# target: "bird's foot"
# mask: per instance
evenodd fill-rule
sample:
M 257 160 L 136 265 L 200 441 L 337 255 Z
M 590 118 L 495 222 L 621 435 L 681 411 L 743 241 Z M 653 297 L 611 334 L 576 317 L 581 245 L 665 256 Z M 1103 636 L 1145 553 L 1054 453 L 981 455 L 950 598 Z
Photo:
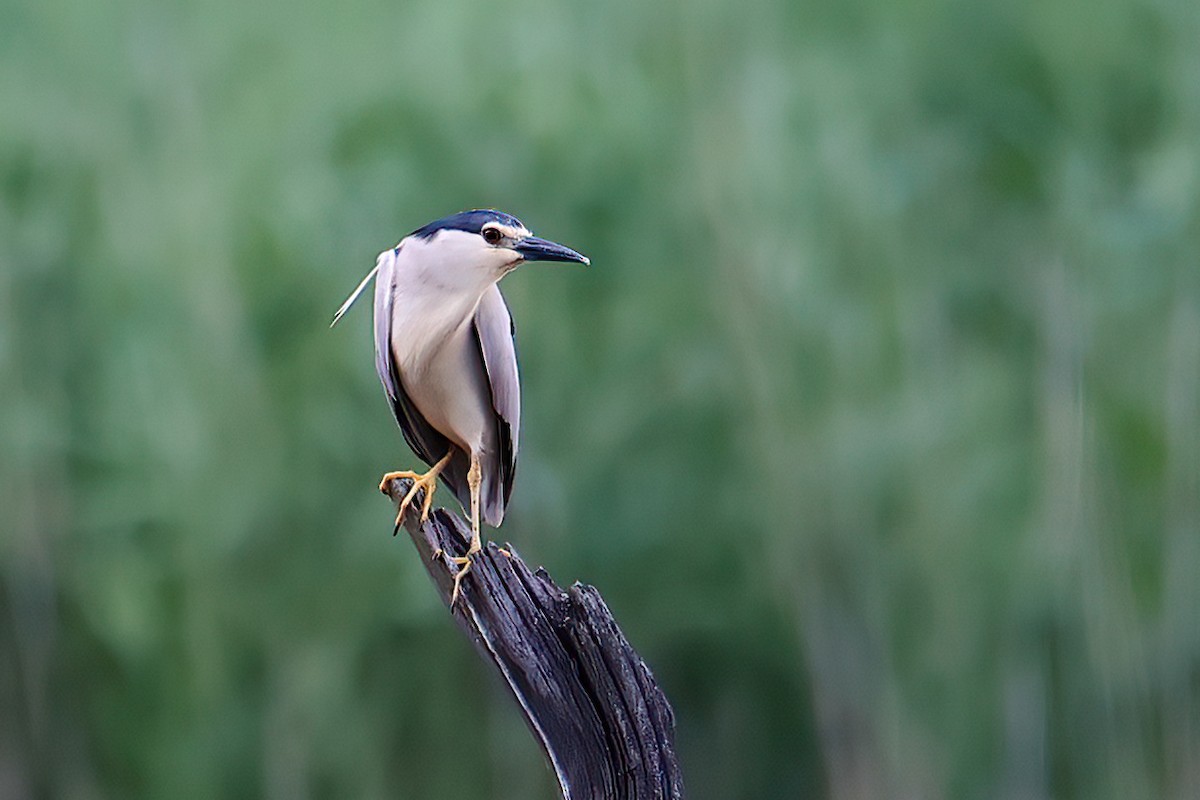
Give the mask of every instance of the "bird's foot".
M 422 474 L 411 471 L 402 471 L 388 472 L 382 477 L 379 488 L 382 493 L 390 495 L 388 487 L 392 481 L 402 478 L 411 479 L 413 484 L 402 500 L 399 506 L 395 524 L 397 531 L 402 524 L 404 515 L 419 491 L 424 490 L 424 494 L 421 506 L 420 522 L 424 523 L 428 518 L 434 493 L 437 486 L 437 477 L 441 470 L 436 468 Z
M 479 553 L 482 549 L 477 540 L 463 557 L 451 557 L 449 560 L 453 563 L 460 566 L 460 568 L 455 575 L 453 589 L 450 604 L 451 608 L 453 608 L 460 594 L 461 583 L 470 571 L 473 564 L 473 557 Z
M 472 540 L 464 557 L 452 557 L 448 560 L 461 567 L 455 575 L 453 590 L 449 607 L 453 608 L 460 593 L 461 582 L 471 570 L 473 559 L 482 549 L 482 541 L 477 521 L 472 525 Z

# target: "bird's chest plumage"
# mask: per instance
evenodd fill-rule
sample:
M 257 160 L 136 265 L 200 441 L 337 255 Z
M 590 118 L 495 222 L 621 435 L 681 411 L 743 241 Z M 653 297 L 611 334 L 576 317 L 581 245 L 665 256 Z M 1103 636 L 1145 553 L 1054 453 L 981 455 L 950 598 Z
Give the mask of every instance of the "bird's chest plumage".
M 494 435 L 491 424 L 490 390 L 473 328 L 473 319 L 479 298 L 449 297 L 433 288 L 405 286 L 403 282 L 398 282 L 394 298 L 391 346 L 402 384 L 414 404 L 431 425 L 465 450 L 477 452 L 490 449 Z

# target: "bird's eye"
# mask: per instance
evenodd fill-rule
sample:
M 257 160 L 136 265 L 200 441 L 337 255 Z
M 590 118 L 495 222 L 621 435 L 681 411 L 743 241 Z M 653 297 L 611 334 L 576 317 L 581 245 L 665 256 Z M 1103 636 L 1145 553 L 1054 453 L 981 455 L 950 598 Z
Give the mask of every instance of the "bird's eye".
M 488 244 L 495 245 L 502 239 L 502 233 L 496 228 L 490 227 L 488 228 L 484 228 L 481 232 L 482 236 Z

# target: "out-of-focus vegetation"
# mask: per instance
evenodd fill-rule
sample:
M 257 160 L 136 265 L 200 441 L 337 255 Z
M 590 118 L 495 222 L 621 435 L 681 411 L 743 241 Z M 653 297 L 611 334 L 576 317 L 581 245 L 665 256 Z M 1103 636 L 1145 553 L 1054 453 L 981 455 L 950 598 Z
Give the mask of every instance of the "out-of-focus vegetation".
M 552 781 L 517 712 L 449 621 L 374 485 L 383 471 L 413 464 L 376 383 L 366 308 L 328 331 L 330 315 L 383 249 L 423 222 L 466 207 L 496 206 L 593 257 L 593 268 L 528 265 L 503 283 L 517 321 L 525 391 L 522 454 L 513 506 L 502 533 L 531 561 L 598 586 L 674 702 L 685 774 L 693 798 L 1197 798 L 1200 790 L 1200 5 L 1180 2 L 755 2 L 289 3 L 1 2 L 0 28 L 0 796 L 83 798 L 553 797 Z

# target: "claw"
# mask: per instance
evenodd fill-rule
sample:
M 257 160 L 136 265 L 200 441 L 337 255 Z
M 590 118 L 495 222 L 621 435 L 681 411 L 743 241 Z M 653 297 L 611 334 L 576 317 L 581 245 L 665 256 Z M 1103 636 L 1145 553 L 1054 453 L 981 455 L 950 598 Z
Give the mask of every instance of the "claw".
M 412 485 L 399 505 L 396 518 L 394 535 L 403 524 L 404 515 L 420 490 L 424 492 L 421 507 L 420 523 L 425 524 L 429 515 L 433 496 L 437 486 L 437 478 L 448 463 L 453 453 L 452 449 L 425 474 L 409 471 L 397 471 L 384 474 L 379 485 L 380 492 L 390 496 L 388 489 L 389 484 L 396 479 L 403 478 L 412 480 Z
M 465 562 L 459 571 L 455 574 L 453 588 L 450 603 L 451 610 L 453 609 L 459 596 L 461 583 L 463 579 L 470 571 L 472 564 L 470 558 L 461 560 Z M 459 559 L 451 559 L 457 562 Z
M 449 561 L 461 567 L 455 574 L 454 583 L 450 604 L 451 608 L 453 608 L 459 596 L 461 583 L 463 579 L 470 571 L 473 564 L 473 556 L 477 555 L 482 550 L 478 540 L 472 542 L 465 556 L 459 557 L 450 557 Z

